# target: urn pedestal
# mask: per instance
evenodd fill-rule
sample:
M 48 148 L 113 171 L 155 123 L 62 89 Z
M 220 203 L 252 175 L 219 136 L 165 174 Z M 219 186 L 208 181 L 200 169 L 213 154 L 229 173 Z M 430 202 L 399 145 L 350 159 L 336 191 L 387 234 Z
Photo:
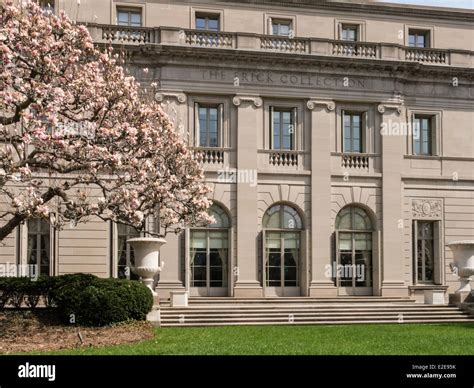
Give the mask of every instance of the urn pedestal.
M 154 289 L 153 291 L 154 276 L 160 272 L 162 268 L 159 265 L 159 250 L 162 245 L 166 244 L 166 240 L 162 238 L 143 237 L 139 238 L 133 238 L 126 241 L 130 244 L 134 251 L 135 265 L 131 268 L 132 272 L 141 277 L 141 281 L 149 288 L 154 296 L 156 296 Z

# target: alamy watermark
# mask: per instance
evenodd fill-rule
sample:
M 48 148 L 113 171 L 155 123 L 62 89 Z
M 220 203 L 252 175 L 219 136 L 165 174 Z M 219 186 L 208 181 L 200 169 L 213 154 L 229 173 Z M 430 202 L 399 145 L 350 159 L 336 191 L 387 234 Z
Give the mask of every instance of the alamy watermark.
M 226 166 L 226 168 L 217 172 L 218 182 L 223 183 L 242 183 L 249 184 L 250 187 L 256 187 L 258 178 L 257 174 L 257 170 L 251 169 L 232 169 Z
M 8 262 L 0 264 L 0 277 L 29 277 L 31 280 L 36 281 L 40 273 L 40 268 L 39 264 L 17 264 Z
M 413 123 L 409 122 L 408 123 L 389 120 L 381 124 L 380 134 L 383 136 L 410 136 L 417 141 L 420 137 L 420 126 L 418 122 Z
M 366 268 L 364 264 L 339 264 L 335 261 L 331 264 L 327 264 L 325 267 L 325 278 L 342 279 L 350 279 L 355 278 L 357 282 L 365 282 L 365 270 Z
M 89 122 L 79 122 L 75 123 L 71 122 L 66 124 L 62 123 L 58 124 L 54 129 L 54 135 L 67 138 L 70 137 L 80 137 L 92 140 L 96 137 L 96 124 Z

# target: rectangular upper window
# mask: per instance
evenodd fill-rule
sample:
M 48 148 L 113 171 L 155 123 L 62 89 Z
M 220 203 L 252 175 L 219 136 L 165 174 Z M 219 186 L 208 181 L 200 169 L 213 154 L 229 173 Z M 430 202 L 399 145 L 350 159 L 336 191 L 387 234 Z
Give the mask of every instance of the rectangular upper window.
M 216 32 L 220 31 L 220 15 L 216 14 L 208 14 L 196 13 L 195 19 L 195 23 L 196 29 L 209 31 Z
M 222 138 L 222 114 L 223 104 L 214 104 L 210 105 L 206 104 L 196 104 L 196 121 L 197 129 L 196 127 L 197 145 L 199 147 L 220 147 Z
M 271 148 L 275 150 L 295 150 L 295 133 L 296 109 L 292 108 L 271 107 L 271 134 L 272 144 Z
M 364 131 L 363 132 L 364 125 L 363 121 L 364 115 L 362 112 L 349 112 L 343 111 L 343 152 L 350 153 L 364 153 L 363 145 Z
M 272 18 L 271 24 L 272 28 L 272 35 L 288 37 L 291 35 L 293 28 L 293 24 L 291 19 L 276 19 Z
M 421 48 L 425 48 L 430 47 L 430 31 L 428 30 L 409 29 L 409 33 L 408 44 L 409 47 Z
M 413 155 L 424 155 L 429 156 L 434 154 L 433 150 L 434 140 L 434 136 L 435 132 L 433 129 L 434 116 L 418 115 L 414 115 L 413 122 Z
M 357 25 L 342 24 L 341 29 L 341 34 L 340 39 L 346 41 L 355 42 L 359 40 L 359 26 Z
M 139 8 L 117 8 L 117 25 L 123 26 L 138 27 L 142 27 L 142 10 Z

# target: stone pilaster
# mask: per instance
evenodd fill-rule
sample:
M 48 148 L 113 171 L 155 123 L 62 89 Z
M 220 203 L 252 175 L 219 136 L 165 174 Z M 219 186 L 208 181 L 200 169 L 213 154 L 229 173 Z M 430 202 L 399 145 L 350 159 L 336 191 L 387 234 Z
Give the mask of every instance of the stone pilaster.
M 181 260 L 184 260 L 185 252 L 181 252 L 181 248 L 180 237 L 170 233 L 166 238 L 167 243 L 160 248 L 160 265 L 165 265 L 159 276 L 159 280 L 155 288 L 155 290 L 161 299 L 168 299 L 170 296 L 170 291 L 185 291 L 184 280 L 180 280 L 181 274 Z M 180 91 L 158 91 L 155 95 L 155 101 L 162 103 L 166 102 L 163 107 L 169 115 L 175 126 L 177 132 L 181 132 L 180 123 L 186 122 L 186 104 L 187 98 L 186 94 Z
M 404 280 L 403 249 L 403 183 L 401 177 L 403 166 L 403 158 L 406 148 L 406 138 L 397 133 L 391 134 L 390 128 L 401 128 L 400 124 L 404 123 L 404 109 L 403 102 L 400 98 L 378 104 L 378 111 L 381 115 L 382 130 L 381 134 L 382 148 L 382 212 L 383 216 L 382 231 L 382 296 L 408 296 L 408 290 Z
M 258 204 L 257 185 L 252 185 L 248 182 L 237 182 L 237 199 L 238 203 L 237 212 L 237 259 L 238 275 L 233 292 L 235 297 L 262 297 L 263 290 L 258 275 L 258 244 L 257 240 L 258 232 Z M 257 170 L 257 139 L 258 133 L 257 124 L 263 103 L 261 98 L 257 96 L 248 96 L 238 95 L 233 98 L 233 103 L 237 107 L 237 167 L 239 171 L 249 170 Z
M 311 258 L 311 277 L 309 291 L 310 296 L 325 297 L 337 296 L 337 289 L 331 279 L 327 277 L 327 266 L 331 264 L 331 236 L 332 232 L 331 223 L 331 170 L 330 157 L 331 153 L 330 138 L 331 131 L 335 128 L 335 103 L 332 101 L 312 100 L 307 101 L 307 107 L 311 112 L 311 239 Z

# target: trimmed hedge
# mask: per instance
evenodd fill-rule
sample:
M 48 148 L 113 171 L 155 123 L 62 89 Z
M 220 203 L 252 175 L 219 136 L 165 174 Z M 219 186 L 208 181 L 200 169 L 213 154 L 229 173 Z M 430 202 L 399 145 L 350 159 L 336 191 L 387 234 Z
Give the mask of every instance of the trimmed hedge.
M 75 323 L 80 325 L 99 326 L 131 320 L 145 320 L 147 314 L 153 306 L 153 297 L 149 289 L 144 285 L 136 281 L 117 279 L 102 279 L 90 274 L 70 274 L 54 277 L 40 276 L 35 282 L 25 277 L 0 277 L 0 310 L 9 305 L 19 308 L 24 305 L 32 309 L 36 308 L 40 300 L 44 301 L 45 306 L 54 308 L 65 323 Z
M 99 326 L 131 320 L 145 320 L 147 314 L 151 309 L 153 305 L 153 297 L 149 289 L 141 283 L 134 281 L 115 279 L 102 279 L 96 278 L 87 283 L 83 283 L 79 286 L 73 282 L 64 284 L 52 290 L 52 299 L 57 306 L 60 317 L 65 323 L 76 323 L 82 325 Z

